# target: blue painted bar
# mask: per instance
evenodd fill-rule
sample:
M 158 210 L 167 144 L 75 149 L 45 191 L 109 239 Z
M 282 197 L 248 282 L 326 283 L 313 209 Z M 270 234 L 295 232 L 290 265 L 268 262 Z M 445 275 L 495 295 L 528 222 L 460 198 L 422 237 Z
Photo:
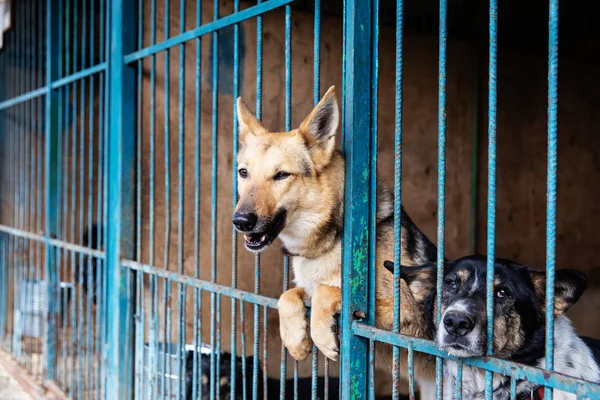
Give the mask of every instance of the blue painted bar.
M 291 61 L 292 47 L 291 39 L 292 35 L 291 30 L 292 25 L 291 20 L 291 6 L 286 4 L 285 9 L 285 131 L 291 130 L 291 122 L 292 112 L 291 108 L 292 94 L 292 77 L 291 73 L 292 67 Z M 282 342 L 281 348 L 280 387 L 279 400 L 285 400 L 285 384 L 287 376 L 287 351 Z M 289 257 L 284 256 L 283 266 L 282 293 L 289 289 Z
M 170 103 L 171 99 L 170 94 L 170 49 L 166 49 L 164 55 L 164 84 L 163 88 L 164 100 L 164 141 L 163 143 L 165 168 L 164 173 L 165 225 L 164 230 L 163 267 L 168 270 L 169 266 L 171 222 L 171 202 L 170 171 L 171 167 L 170 158 Z M 164 342 L 170 342 L 171 334 L 171 284 L 166 278 L 163 282 L 163 304 L 167 306 L 163 316 L 163 322 Z M 172 380 L 169 380 L 169 388 L 166 387 L 166 375 L 172 375 L 171 366 L 171 362 L 167 363 L 166 351 L 162 358 L 161 389 L 161 398 L 165 400 L 167 390 L 172 394 Z M 165 39 L 168 39 L 170 32 L 170 0 L 164 0 L 164 31 Z
M 234 31 L 233 58 L 233 104 L 232 121 L 233 127 L 232 150 L 233 157 L 232 164 L 232 213 L 234 212 L 238 199 L 237 176 L 238 165 L 237 160 L 239 133 L 239 128 L 237 116 L 237 99 L 240 93 L 240 27 L 238 23 L 233 26 Z M 237 363 L 236 359 L 237 349 L 237 308 L 236 299 L 231 298 L 231 335 L 230 352 L 231 356 L 230 393 L 230 398 L 235 398 L 236 392 L 236 387 Z M 238 233 L 232 224 L 232 268 L 231 287 L 236 289 L 238 273 L 237 267 L 238 257 L 237 249 L 238 241 Z M 240 5 L 238 0 L 234 0 L 233 9 L 234 14 L 239 12 Z
M 393 332 L 400 332 L 400 308 L 401 304 L 400 291 L 401 280 L 399 267 L 401 263 L 401 209 L 402 187 L 402 122 L 403 116 L 402 112 L 403 94 L 403 0 L 397 0 L 396 5 L 396 46 L 395 97 L 395 124 L 394 173 L 394 259 L 395 266 L 394 273 L 394 321 Z M 399 394 L 400 364 L 400 349 L 394 346 L 393 351 L 393 365 L 392 369 L 393 377 L 393 383 L 392 394 L 394 398 L 398 398 Z
M 320 0 L 314 0 L 314 5 L 313 48 L 313 106 L 316 106 L 320 99 L 320 51 L 321 9 L 321 4 Z M 317 346 L 313 344 L 312 354 L 311 377 L 311 400 L 317 400 L 318 368 L 318 362 L 319 352 Z M 262 17 L 259 17 L 260 22 L 262 25 Z
M 110 122 L 107 151 L 111 156 L 108 166 L 108 208 L 112 212 L 108 215 L 106 256 L 107 264 L 107 315 L 111 316 L 107 321 L 108 367 L 105 394 L 108 398 L 129 398 L 132 379 L 131 352 L 131 330 L 129 314 L 130 290 L 129 273 L 121 270 L 120 260 L 124 258 L 131 259 L 134 251 L 133 239 L 135 194 L 134 189 L 135 163 L 135 70 L 124 63 L 123 55 L 135 49 L 135 12 L 133 3 L 121 4 L 120 0 L 113 0 L 110 14 L 111 22 L 111 50 L 109 60 L 109 83 L 110 105 L 108 118 Z
M 58 193 L 60 187 L 57 174 L 53 173 L 58 167 L 61 161 L 58 157 L 58 115 L 59 111 L 58 104 L 58 94 L 48 87 L 52 81 L 58 77 L 59 73 L 58 57 L 51 56 L 57 53 L 59 26 L 55 20 L 59 10 L 57 0 L 46 0 L 46 48 L 47 54 L 45 58 L 46 64 L 46 78 L 45 121 L 45 191 L 44 195 L 45 203 L 45 219 L 44 238 L 46 251 L 44 276 L 48 284 L 48 299 L 47 310 L 49 316 L 45 336 L 44 345 L 45 363 L 42 377 L 47 380 L 55 380 L 56 351 L 55 333 L 55 294 L 54 290 L 58 282 L 56 259 L 54 247 L 49 243 L 50 237 L 58 233 L 57 214 L 59 198 Z
M 184 271 L 183 241 L 184 219 L 184 164 L 185 160 L 184 155 L 185 127 L 184 123 L 185 119 L 185 44 L 179 46 L 179 107 L 178 112 L 179 116 L 178 125 L 179 123 L 178 164 L 178 220 L 177 247 L 178 273 L 183 275 Z M 179 347 L 180 345 L 177 376 L 182 377 L 182 371 L 184 371 L 185 349 L 185 287 L 180 284 L 178 287 L 179 300 L 178 298 L 179 322 Z M 180 31 L 182 34 L 185 30 L 185 1 L 180 1 Z M 179 379 L 179 384 L 177 390 L 177 398 L 180 399 L 183 393 L 185 393 L 184 385 L 185 379 Z
M 11 98 L 0 103 L 0 111 L 16 106 L 29 101 L 36 98 L 44 96 L 48 93 L 48 87 L 41 87 L 43 88 L 36 89 L 27 93 Z
M 53 82 L 50 86 L 52 89 L 56 89 L 84 79 L 85 78 L 98 74 L 106 70 L 108 64 L 104 62 L 86 69 L 81 70 L 77 72 L 64 77 Z
M 200 222 L 200 166 L 201 144 L 201 69 L 202 43 L 201 38 L 196 38 L 196 53 L 195 66 L 196 70 L 195 79 L 195 142 L 194 187 L 194 266 L 195 278 L 199 280 L 200 274 L 200 266 L 199 257 L 200 253 L 199 242 L 200 232 L 199 228 Z M 194 324 L 194 345 L 196 349 L 202 342 L 202 303 L 201 292 L 197 287 L 194 291 Z M 199 353 L 194 351 L 192 374 L 192 399 L 198 398 L 202 399 L 202 390 L 198 391 L 198 378 L 202 373 L 202 367 Z M 196 26 L 200 26 L 202 22 L 202 2 L 196 2 Z M 232 318 L 236 314 L 232 313 Z
M 457 362 L 456 387 L 455 385 L 455 399 L 457 400 L 461 400 L 462 398 L 462 382 L 463 368 L 464 364 L 462 359 Z
M 369 230 L 369 196 L 363 195 L 370 192 L 369 177 L 371 162 L 371 142 L 364 132 L 370 132 L 372 115 L 363 110 L 371 110 L 371 63 L 363 61 L 370 60 L 370 49 L 372 41 L 372 1 L 347 0 L 346 23 L 348 28 L 359 26 L 364 29 L 347 29 L 344 52 L 347 58 L 345 76 L 345 93 L 343 117 L 345 131 L 343 145 L 346 162 L 345 204 L 342 269 L 342 311 L 340 319 L 341 323 L 341 378 L 343 383 L 341 395 L 343 399 L 360 398 L 367 392 L 368 376 L 368 361 L 369 345 L 368 340 L 355 336 L 351 330 L 355 311 L 368 312 L 368 288 Z
M 487 273 L 486 277 L 487 291 L 486 308 L 487 306 L 487 335 L 488 339 L 487 348 L 487 353 L 492 355 L 493 349 L 493 332 L 494 298 L 493 288 L 494 274 L 495 245 L 496 207 L 496 116 L 497 94 L 497 21 L 498 15 L 497 0 L 490 0 L 489 11 L 489 67 L 488 76 L 489 80 L 488 85 L 488 186 L 487 231 Z M 492 373 L 486 370 L 486 385 L 485 396 L 486 400 L 492 400 L 493 393 L 492 384 Z
M 218 151 L 218 92 L 219 62 L 218 55 L 219 35 L 219 31 L 213 31 L 212 36 L 212 103 L 211 162 L 211 258 L 211 282 L 216 282 L 217 270 L 217 197 L 218 161 L 217 157 Z M 218 383 L 217 378 L 216 355 L 214 351 L 210 353 L 210 399 L 214 400 Z M 216 342 L 216 335 L 215 316 L 217 312 L 216 296 L 215 293 L 211 293 L 211 315 L 210 340 L 211 348 L 214 349 Z M 214 0 L 213 5 L 213 18 L 215 22 L 219 19 L 219 0 Z
M 556 207 L 558 124 L 557 120 L 558 104 L 558 31 L 559 5 L 558 0 L 551 0 L 549 11 L 548 84 L 548 146 L 547 187 L 546 248 L 546 365 L 546 369 L 553 370 L 554 340 L 554 297 L 556 250 Z M 551 399 L 551 392 L 545 395 Z
M 441 319 L 441 302 L 443 286 L 444 255 L 445 253 L 445 194 L 446 172 L 446 66 L 447 34 L 447 0 L 440 0 L 439 13 L 440 13 L 439 36 L 438 105 L 438 197 L 437 220 L 437 304 L 436 320 L 439 327 Z M 440 358 L 436 358 L 436 369 L 437 399 L 442 400 L 443 376 L 443 360 Z
M 462 359 L 465 364 L 515 378 L 519 380 L 526 379 L 535 384 L 542 385 L 574 393 L 579 389 L 583 391 L 584 395 L 592 399 L 600 399 L 600 385 L 588 384 L 584 381 L 557 372 L 551 373 L 545 370 L 511 362 L 489 356 Z M 368 326 L 358 322 L 354 322 L 351 328 L 353 333 L 358 336 L 405 348 L 413 346 L 414 351 L 425 353 L 455 361 L 459 359 L 437 348 L 435 342 L 416 338 Z

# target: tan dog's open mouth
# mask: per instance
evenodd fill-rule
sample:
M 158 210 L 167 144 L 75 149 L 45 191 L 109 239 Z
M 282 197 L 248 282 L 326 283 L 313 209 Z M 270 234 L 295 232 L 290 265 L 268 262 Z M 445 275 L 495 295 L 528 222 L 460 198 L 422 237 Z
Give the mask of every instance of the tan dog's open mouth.
M 284 228 L 286 219 L 286 214 L 285 210 L 281 210 L 262 232 L 244 233 L 245 245 L 248 250 L 255 252 L 261 251 L 270 245 L 274 241 Z

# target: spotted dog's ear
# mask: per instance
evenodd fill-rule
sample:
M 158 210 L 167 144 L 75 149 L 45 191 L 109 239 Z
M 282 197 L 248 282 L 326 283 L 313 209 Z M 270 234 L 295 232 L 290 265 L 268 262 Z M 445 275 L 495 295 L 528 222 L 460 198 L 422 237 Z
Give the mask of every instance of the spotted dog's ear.
M 423 265 L 412 267 L 404 266 L 400 266 L 400 277 L 406 282 L 411 293 L 417 302 L 422 302 L 430 296 L 434 292 L 435 288 L 436 278 L 435 274 L 436 270 L 436 263 L 427 263 Z M 385 268 L 392 273 L 394 272 L 394 262 L 385 260 L 384 263 Z
M 557 316 L 564 314 L 569 308 L 577 302 L 587 287 L 587 277 L 582 273 L 578 271 L 570 269 L 561 269 L 555 271 L 555 290 L 554 315 Z M 546 271 L 529 270 L 529 275 L 533 283 L 536 296 L 540 299 L 543 308 L 545 311 L 546 297 Z

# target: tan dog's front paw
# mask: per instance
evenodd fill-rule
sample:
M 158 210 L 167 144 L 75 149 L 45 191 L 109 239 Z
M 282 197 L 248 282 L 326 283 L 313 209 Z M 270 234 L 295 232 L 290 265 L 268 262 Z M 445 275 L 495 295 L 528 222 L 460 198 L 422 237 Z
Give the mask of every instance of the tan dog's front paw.
M 329 317 L 331 318 L 322 319 L 311 317 L 311 337 L 318 349 L 328 358 L 334 361 L 337 361 L 339 357 L 339 351 L 338 338 L 335 329 L 336 328 L 333 316 Z
M 318 349 L 328 358 L 335 361 L 339 358 L 339 350 L 338 339 L 336 331 L 336 324 L 335 315 L 340 312 L 341 302 L 341 291 L 339 288 L 326 285 L 322 285 L 317 288 L 312 299 L 311 326 L 311 337 Z
M 286 291 L 280 298 L 278 304 L 280 328 L 280 335 L 283 343 L 293 358 L 299 361 L 305 360 L 312 350 L 312 343 L 309 336 L 308 329 L 308 322 L 306 316 L 306 310 L 302 298 L 304 292 L 300 287 Z
M 305 318 L 280 318 L 280 330 L 282 342 L 292 357 L 299 361 L 304 361 L 312 351 L 312 344 L 308 332 L 308 324 Z

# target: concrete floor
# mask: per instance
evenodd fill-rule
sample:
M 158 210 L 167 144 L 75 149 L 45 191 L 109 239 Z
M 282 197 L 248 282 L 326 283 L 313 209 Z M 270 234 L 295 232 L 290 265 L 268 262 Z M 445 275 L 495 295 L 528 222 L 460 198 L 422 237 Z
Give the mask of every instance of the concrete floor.
M 33 400 L 32 398 L 8 372 L 0 363 L 0 400 Z

